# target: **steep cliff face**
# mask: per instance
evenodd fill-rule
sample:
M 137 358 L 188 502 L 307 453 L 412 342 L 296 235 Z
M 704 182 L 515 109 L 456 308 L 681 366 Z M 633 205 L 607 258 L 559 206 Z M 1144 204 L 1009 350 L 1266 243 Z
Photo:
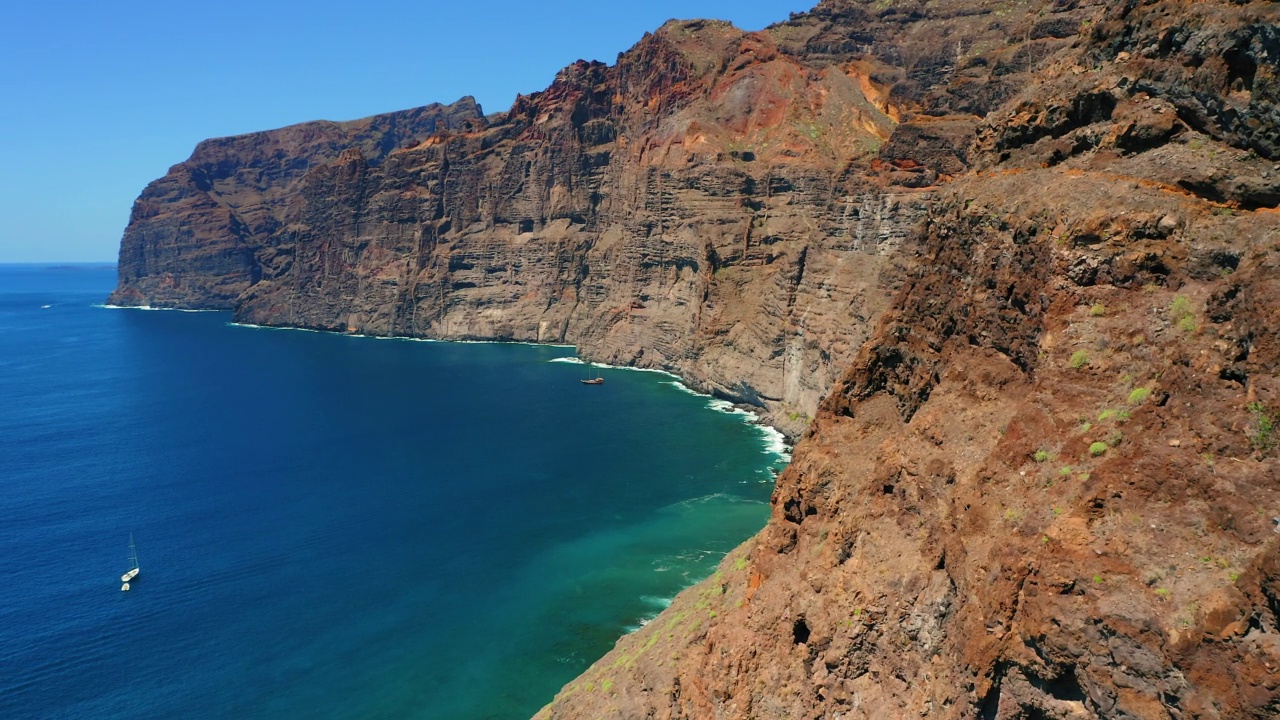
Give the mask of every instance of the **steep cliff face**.
M 672 25 L 636 50 L 638 57 L 613 69 L 583 64 L 566 71 L 552 90 L 519 103 L 507 122 L 481 133 L 439 139 L 372 169 L 356 157 L 310 177 L 297 222 L 280 235 L 281 250 L 294 264 L 282 276 L 265 278 L 241 304 L 241 318 L 380 334 L 505 338 L 577 343 L 593 358 L 679 370 L 738 400 L 811 414 L 836 369 L 820 350 L 838 345 L 847 353 L 862 340 L 866 326 L 838 327 L 851 303 L 867 316 L 884 307 L 885 258 L 924 208 L 920 197 L 840 186 L 835 163 L 773 166 L 756 176 L 751 167 L 763 159 L 739 160 L 720 150 L 727 142 L 706 135 L 721 128 L 698 118 L 708 112 L 705 99 L 654 124 L 649 119 L 650 97 L 666 98 L 665 75 L 619 80 L 636 69 L 676 62 L 652 56 L 676 53 L 666 35 L 738 33 L 725 26 L 694 28 Z M 805 95 L 803 78 L 794 79 L 801 88 L 778 100 L 777 126 L 762 128 L 796 144 L 788 114 L 813 115 L 796 101 Z M 779 58 L 773 68 L 743 71 L 800 75 L 791 63 Z M 845 114 L 853 100 L 832 98 L 825 110 Z M 758 100 L 761 91 L 746 88 L 744 103 Z M 861 100 L 854 87 L 844 87 L 850 99 Z M 829 212 L 834 201 L 843 204 L 842 214 Z M 754 84 L 735 77 L 726 84 Z
M 1270 718 L 1280 713 L 1280 477 L 1277 459 L 1280 263 L 1280 12 L 1273 3 L 1242 0 L 1041 1 L 832 0 L 757 34 L 705 21 L 669 23 L 609 65 L 577 62 L 547 88 L 486 121 L 475 108 L 438 109 L 436 134 L 299 144 L 296 174 L 258 175 L 270 152 L 235 151 L 217 183 L 201 181 L 190 160 L 144 193 L 122 244 L 120 302 L 232 307 L 241 321 L 375 334 L 575 342 L 588 357 L 675 370 L 702 388 L 764 408 L 775 423 L 805 436 L 777 487 L 769 527 L 558 695 L 543 717 L 802 718 L 937 716 L 951 718 Z
M 548 90 L 525 98 L 490 124 L 472 122 L 383 156 L 353 144 L 334 161 L 312 156 L 305 175 L 250 183 L 230 172 L 217 197 L 272 193 L 270 220 L 243 231 L 231 210 L 149 190 L 124 239 L 117 302 L 235 307 L 238 320 L 373 334 L 572 342 L 594 359 L 673 370 L 703 389 L 759 407 L 784 430 L 800 433 L 899 285 L 905 264 L 896 249 L 927 208 L 932 188 L 967 170 L 967 145 L 980 114 L 1025 80 L 1038 58 L 1072 40 L 1034 33 L 1009 43 L 1011 28 L 1036 27 L 1042 14 L 1078 24 L 1088 8 L 1029 6 L 1000 11 L 970 1 L 928 21 L 916 10 L 833 3 L 760 33 L 744 33 L 723 22 L 670 22 L 609 65 L 580 62 L 564 70 Z M 188 182 L 180 165 L 159 186 Z
M 308 170 L 336 159 L 343 150 L 355 147 L 376 163 L 405 143 L 415 144 L 437 132 L 482 120 L 479 106 L 469 97 L 449 106 L 435 105 L 348 122 L 312 122 L 253 134 L 202 141 L 188 160 L 172 167 L 166 176 L 150 184 L 135 202 L 122 242 L 119 260 L 119 285 L 108 301 L 116 304 L 193 308 L 232 308 L 240 294 L 263 276 L 258 251 L 280 227 L 287 208 Z
M 582 62 L 564 70 L 547 91 L 519 100 L 509 113 L 484 130 L 440 136 L 373 169 L 354 153 L 309 177 L 290 225 L 274 238 L 272 250 L 288 260 L 281 273 L 266 275 L 239 304 L 239 317 L 254 322 L 276 322 L 375 334 L 505 338 L 576 343 L 596 359 L 676 370 L 717 393 L 770 409 L 801 428 L 847 356 L 866 336 L 866 319 L 883 309 L 895 269 L 886 260 L 925 207 L 917 192 L 881 188 L 842 171 L 851 158 L 867 158 L 892 130 L 893 121 L 867 97 L 856 73 L 833 69 L 817 72 L 779 51 L 768 36 L 749 36 L 721 22 L 669 23 L 610 66 Z M 861 320 L 845 322 L 851 305 Z
M 1280 284 L 1280 216 L 1277 205 L 1277 8 L 1271 3 L 1127 2 L 1090 19 L 1079 45 L 1047 59 L 1036 86 L 1023 88 L 983 120 L 970 152 L 975 171 L 938 191 L 925 223 L 906 243 L 917 259 L 902 289 L 825 403 L 775 491 L 773 517 L 764 532 L 727 557 L 715 577 L 683 593 L 663 615 L 630 637 L 562 692 L 540 717 L 669 718 L 1272 718 L 1280 714 L 1280 479 L 1274 424 L 1280 405 L 1280 342 L 1272 310 Z

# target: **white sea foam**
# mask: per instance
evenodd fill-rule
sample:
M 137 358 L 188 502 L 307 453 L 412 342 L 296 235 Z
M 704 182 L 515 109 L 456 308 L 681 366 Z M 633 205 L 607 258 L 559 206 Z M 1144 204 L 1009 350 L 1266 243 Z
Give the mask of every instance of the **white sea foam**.
M 664 511 L 683 510 L 697 505 L 701 505 L 713 501 L 735 499 L 718 492 L 691 498 L 684 499 L 665 506 L 660 510 Z
M 705 395 L 689 387 L 679 380 L 674 380 L 670 381 L 664 381 L 663 384 L 672 386 L 688 394 L 696 396 L 705 396 Z
M 269 330 L 294 331 L 320 333 L 327 332 L 308 328 L 269 326 L 249 323 L 229 322 L 227 326 L 235 327 L 259 330 Z
M 670 598 L 666 598 L 653 596 L 641 596 L 640 600 L 646 604 L 657 609 L 659 613 L 669 607 L 674 602 L 674 597 Z M 625 627 L 623 631 L 627 634 L 634 633 L 648 624 L 658 617 L 658 613 L 647 614 L 639 618 L 636 623 Z
M 668 384 L 692 395 L 707 398 L 707 406 L 711 409 L 729 415 L 736 415 L 744 421 L 760 430 L 764 440 L 764 453 L 770 455 L 775 455 L 784 462 L 791 462 L 791 446 L 787 442 L 787 437 L 771 425 L 760 424 L 760 416 L 749 410 L 745 410 L 729 401 L 708 394 L 689 387 L 679 375 L 674 375 L 663 370 L 650 370 L 643 368 L 619 368 L 625 370 L 647 370 L 651 373 L 661 373 L 676 378 L 662 384 Z
M 635 625 L 627 625 L 626 628 L 622 628 L 622 634 L 629 635 L 658 619 L 658 615 L 646 615 L 637 620 Z
M 350 334 L 334 331 L 300 327 L 260 325 L 251 323 L 229 322 L 227 326 L 259 330 L 305 332 L 325 334 L 356 338 L 382 340 L 394 340 L 416 342 L 443 342 L 437 339 L 394 336 L 383 336 L 360 334 Z
M 681 380 L 679 376 L 664 370 L 653 368 L 648 368 L 620 365 L 616 365 L 594 361 L 590 361 L 591 366 L 624 371 L 654 373 L 664 375 L 677 381 Z M 564 358 L 555 358 L 548 362 L 565 362 L 569 363 L 586 364 L 580 358 L 574 357 L 568 357 Z M 551 346 L 554 347 L 576 347 L 574 346 Z
M 611 365 L 607 367 L 636 372 L 642 372 L 653 373 L 667 376 L 676 379 L 680 379 L 678 375 L 665 370 L 654 368 L 635 367 L 625 366 L 615 366 Z
M 740 417 L 744 422 L 755 426 L 761 434 L 764 444 L 763 453 L 777 456 L 782 462 L 791 462 L 790 446 L 784 435 L 775 428 L 761 423 L 759 415 L 752 411 L 741 408 L 726 400 L 695 390 L 687 385 L 678 375 L 661 369 L 614 365 L 591 361 L 592 366 L 624 371 L 654 373 L 673 378 L 663 383 L 674 387 L 688 394 L 708 399 L 707 406 L 713 410 Z M 480 340 L 444 340 L 429 338 L 351 334 L 345 336 L 389 340 L 400 340 L 418 342 L 452 342 L 468 344 L 507 344 L 568 348 L 576 346 L 558 344 Z M 229 325 L 254 329 L 287 330 L 341 334 L 336 332 L 304 328 L 269 326 L 234 322 Z M 551 358 L 548 362 L 582 365 L 588 363 L 575 356 Z M 167 308 L 136 307 L 103 305 L 101 307 L 129 309 L 163 310 Z M 178 310 L 185 312 L 208 312 L 203 310 Z
M 486 344 L 509 345 L 519 345 L 539 347 L 568 348 L 573 348 L 577 346 L 568 344 L 546 343 L 527 341 L 493 340 L 459 339 L 441 339 L 435 341 L 446 342 L 451 342 L 463 344 Z
M 214 312 L 224 312 L 223 310 L 211 309 L 198 309 L 174 308 L 147 306 L 122 306 L 110 304 L 93 304 L 92 306 L 96 308 L 109 309 L 150 311 L 158 311 L 181 312 L 191 313 Z
M 361 338 L 379 340 L 392 340 L 397 341 L 420 342 L 436 343 L 442 341 L 432 338 L 422 338 L 402 336 L 383 336 L 352 333 L 338 333 L 347 337 Z M 325 331 L 316 331 L 319 332 L 327 332 Z
M 476 344 L 517 345 L 538 347 L 571 348 L 575 346 L 560 344 L 530 342 L 522 341 L 446 339 L 387 335 L 372 335 L 360 333 L 347 333 L 338 331 L 286 326 L 272 326 L 249 323 L 232 322 L 227 325 L 255 329 L 282 330 L 312 332 L 337 335 L 346 337 L 414 342 L 437 343 Z
M 710 409 L 732 415 L 742 416 L 746 422 L 758 422 L 759 416 L 753 412 L 739 407 L 727 400 L 712 398 L 706 403 Z
M 786 436 L 775 428 L 765 425 L 758 425 L 759 428 L 765 438 L 766 448 L 765 452 L 778 455 L 781 460 L 785 462 L 791 462 L 791 447 L 787 441 Z
M 448 342 L 438 339 L 401 336 L 384 336 L 353 333 L 343 333 L 336 331 L 287 326 L 278 326 L 260 325 L 251 323 L 229 322 L 229 326 L 252 329 L 305 332 L 325 334 L 365 339 L 431 343 Z

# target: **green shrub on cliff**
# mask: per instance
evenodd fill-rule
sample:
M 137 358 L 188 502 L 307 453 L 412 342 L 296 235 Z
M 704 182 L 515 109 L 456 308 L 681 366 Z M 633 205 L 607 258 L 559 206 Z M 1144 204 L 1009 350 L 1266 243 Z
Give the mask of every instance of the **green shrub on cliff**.
M 1252 428 L 1246 432 L 1253 447 L 1258 450 L 1268 450 L 1276 445 L 1275 428 L 1275 419 L 1261 402 L 1255 402 L 1248 405 L 1247 409 L 1253 416 Z
M 1188 297 L 1184 295 L 1178 295 L 1170 306 L 1170 313 L 1175 323 L 1180 330 L 1187 333 L 1193 333 L 1197 328 L 1197 324 L 1192 310 L 1190 301 Z

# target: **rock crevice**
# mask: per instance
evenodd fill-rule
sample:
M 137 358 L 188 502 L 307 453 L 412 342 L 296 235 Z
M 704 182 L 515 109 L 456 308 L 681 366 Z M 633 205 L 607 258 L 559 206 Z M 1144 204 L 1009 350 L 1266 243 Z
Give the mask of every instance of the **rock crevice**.
M 345 124 L 317 123 L 208 143 L 142 193 L 122 243 L 117 303 L 231 308 L 239 321 L 371 334 L 575 343 L 587 358 L 670 370 L 717 396 L 752 405 L 800 441 L 774 492 L 771 522 L 654 621 L 625 638 L 541 712 L 543 718 L 1271 718 L 1280 714 L 1280 440 L 1280 339 L 1273 313 L 1280 286 L 1277 5 L 1254 0 L 1031 1 L 830 0 L 756 34 L 715 21 L 669 22 L 610 64 L 575 62 L 547 88 L 486 119 L 469 100 Z

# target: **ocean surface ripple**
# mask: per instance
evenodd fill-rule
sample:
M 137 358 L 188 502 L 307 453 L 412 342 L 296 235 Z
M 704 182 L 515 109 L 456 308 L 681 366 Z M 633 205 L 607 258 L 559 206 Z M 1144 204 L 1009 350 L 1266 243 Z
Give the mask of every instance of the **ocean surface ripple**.
M 228 313 L 142 312 L 101 306 L 115 279 L 114 267 L 0 266 L 0 525 L 10 554 L 0 569 L 0 718 L 89 718 L 256 717 L 527 718 L 622 635 L 650 620 L 679 590 L 709 574 L 722 556 L 765 524 L 774 471 L 785 461 L 785 443 L 732 406 L 691 392 L 665 375 L 598 367 L 606 383 L 583 387 L 571 347 L 395 342 L 320 333 L 268 332 L 231 324 Z M 119 591 L 133 533 L 142 571 L 129 593 Z

